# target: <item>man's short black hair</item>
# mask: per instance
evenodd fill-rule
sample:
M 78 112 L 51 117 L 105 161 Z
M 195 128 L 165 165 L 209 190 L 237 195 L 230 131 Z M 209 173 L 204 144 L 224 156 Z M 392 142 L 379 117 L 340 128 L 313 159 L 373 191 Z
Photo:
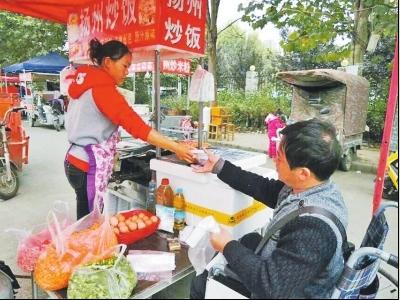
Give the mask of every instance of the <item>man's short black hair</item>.
M 290 168 L 305 167 L 309 169 L 319 180 L 323 181 L 329 179 L 338 166 L 341 155 L 341 147 L 336 137 L 336 130 L 332 124 L 315 119 L 304 121 L 299 121 L 284 128 L 281 132 L 283 136 L 281 146 L 284 152 Z

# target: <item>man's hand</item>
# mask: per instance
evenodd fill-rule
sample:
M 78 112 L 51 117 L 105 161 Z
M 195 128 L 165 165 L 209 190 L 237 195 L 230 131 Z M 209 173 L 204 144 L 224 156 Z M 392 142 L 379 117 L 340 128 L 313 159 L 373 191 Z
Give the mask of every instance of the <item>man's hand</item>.
M 214 165 L 218 162 L 219 158 L 219 157 L 214 154 L 214 153 L 203 148 L 204 152 L 207 154 L 208 158 L 204 165 L 193 165 L 191 166 L 193 171 L 199 173 L 204 173 L 211 172 L 213 169 Z
M 233 240 L 234 240 L 231 234 L 225 229 L 221 227 L 220 228 L 220 232 L 218 233 L 211 233 L 210 236 L 210 241 L 212 245 L 215 250 L 222 253 L 227 243 L 228 243 Z

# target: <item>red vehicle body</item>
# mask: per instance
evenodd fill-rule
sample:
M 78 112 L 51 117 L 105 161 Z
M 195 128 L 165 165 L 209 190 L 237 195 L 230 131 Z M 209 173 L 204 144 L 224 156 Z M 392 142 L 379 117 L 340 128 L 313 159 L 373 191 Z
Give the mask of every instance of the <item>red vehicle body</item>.
M 20 171 L 23 165 L 28 163 L 29 135 L 28 137 L 22 124 L 21 115 L 19 112 L 11 112 L 7 124 L 8 129 L 7 130 L 7 134 L 8 144 L 10 155 L 10 159 L 12 164 L 16 169 Z M 12 94 L 0 93 L 0 120 L 3 121 L 6 111 L 14 107 L 20 107 L 20 99 L 18 94 Z M 1 147 L 0 152 L 0 156 L 3 156 L 3 150 Z

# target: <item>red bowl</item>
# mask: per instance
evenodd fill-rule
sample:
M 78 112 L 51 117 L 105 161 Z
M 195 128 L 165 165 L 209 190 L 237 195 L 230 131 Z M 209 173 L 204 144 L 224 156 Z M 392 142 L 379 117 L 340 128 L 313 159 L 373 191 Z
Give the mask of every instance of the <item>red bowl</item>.
M 160 221 L 160 220 L 157 216 L 158 222 L 156 223 L 152 223 L 151 225 L 147 225 L 145 228 L 132 231 L 126 233 L 122 233 L 116 234 L 119 243 L 122 243 L 128 245 L 145 238 L 149 236 L 154 233 L 157 229 L 159 225 Z M 150 217 L 154 216 L 153 214 L 145 210 L 131 210 L 133 211 L 121 212 L 119 214 L 123 215 L 126 219 L 138 214 L 142 213 L 150 218 Z

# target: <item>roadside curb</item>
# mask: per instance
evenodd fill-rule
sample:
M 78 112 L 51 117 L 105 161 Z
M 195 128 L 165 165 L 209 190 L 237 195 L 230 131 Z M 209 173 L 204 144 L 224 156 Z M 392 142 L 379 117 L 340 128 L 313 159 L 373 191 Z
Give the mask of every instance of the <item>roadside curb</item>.
M 376 174 L 377 172 L 377 167 L 372 165 L 369 165 L 368 162 L 366 162 L 357 160 L 352 162 L 351 169 L 353 171 L 360 171 L 365 173 Z
M 375 174 L 377 173 L 377 167 L 373 165 L 368 164 L 368 162 L 363 160 L 355 160 L 354 162 L 353 160 L 351 167 L 351 171 L 358 171 L 366 173 Z M 254 148 L 250 146 L 245 146 L 237 145 L 219 141 L 210 141 L 209 139 L 209 143 L 218 146 L 230 147 L 232 148 L 255 152 L 260 153 L 265 153 L 265 150 Z

